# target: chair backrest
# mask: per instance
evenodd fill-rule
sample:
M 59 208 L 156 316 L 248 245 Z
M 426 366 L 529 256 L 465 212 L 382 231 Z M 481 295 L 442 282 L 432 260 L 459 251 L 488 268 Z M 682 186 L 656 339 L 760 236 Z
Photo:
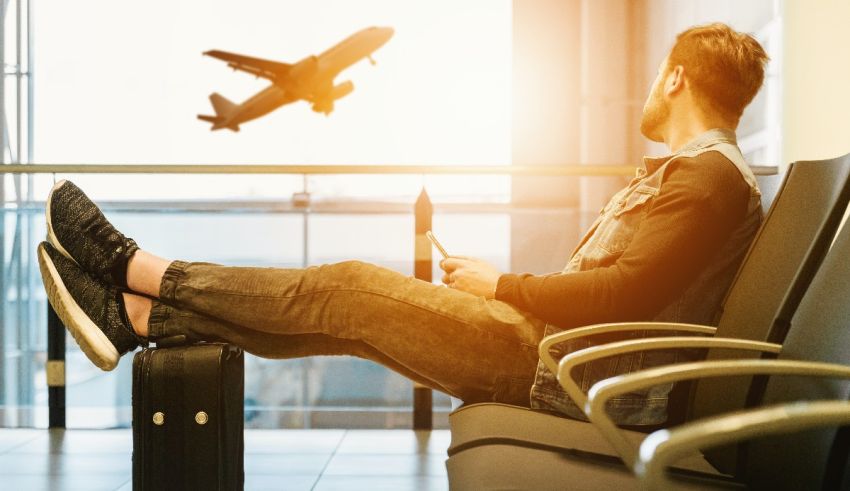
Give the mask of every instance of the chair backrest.
M 784 180 L 784 174 L 764 174 L 756 175 L 756 178 L 761 194 L 762 209 L 766 216 Z
M 780 309 L 797 309 L 787 304 L 786 298 L 792 290 L 799 292 L 798 303 L 827 251 L 850 199 L 850 154 L 843 157 L 829 160 L 796 162 L 790 167 L 783 185 L 772 205 L 754 241 L 724 302 L 717 335 L 765 340 Z
M 790 323 L 792 327 L 788 332 L 780 358 L 828 362 L 850 365 L 850 227 L 844 226 L 811 283 Z M 808 431 L 786 436 L 760 439 L 750 443 L 744 471 L 747 479 L 755 489 L 831 489 L 839 489 L 841 473 L 847 460 L 848 432 L 830 428 Z M 769 381 L 764 392 L 763 405 L 802 400 L 837 399 L 847 400 L 850 395 L 850 381 L 774 376 Z
M 774 329 L 778 317 L 790 320 L 829 247 L 850 199 L 850 154 L 830 160 L 796 162 L 789 169 L 783 184 L 749 250 L 724 302 L 722 314 L 718 325 L 717 336 L 782 342 L 776 334 L 782 329 Z M 696 384 L 689 410 L 690 417 L 701 417 L 723 413 L 744 407 L 750 380 L 709 379 Z M 709 352 L 708 359 L 753 356 L 745 353 Z

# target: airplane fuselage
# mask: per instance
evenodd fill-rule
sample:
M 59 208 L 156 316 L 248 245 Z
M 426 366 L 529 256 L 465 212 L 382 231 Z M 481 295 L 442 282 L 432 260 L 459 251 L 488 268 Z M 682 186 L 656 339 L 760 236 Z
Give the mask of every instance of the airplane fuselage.
M 270 79 L 273 84 L 238 105 L 233 104 L 231 110 L 226 114 L 219 114 L 215 117 L 205 116 L 200 118 L 214 123 L 213 129 L 226 128 L 237 130 L 240 124 L 262 116 L 285 104 L 300 100 L 304 100 L 312 104 L 314 111 L 328 114 L 333 110 L 334 100 L 345 96 L 353 90 L 353 84 L 349 81 L 335 86 L 334 80 L 342 71 L 361 60 L 368 57 L 387 42 L 395 34 L 392 28 L 369 27 L 354 34 L 317 56 L 310 56 L 293 65 L 284 65 L 286 70 L 271 76 L 260 68 L 237 66 L 244 70 Z M 224 54 L 228 56 L 239 57 L 240 55 Z
M 296 100 L 287 95 L 286 90 L 276 84 L 272 84 L 240 104 L 239 109 L 226 120 L 228 125 L 238 125 L 265 115 L 285 104 Z
M 380 28 L 374 27 L 365 29 L 351 36 L 319 55 L 320 66 L 324 74 L 332 79 L 345 69 L 371 54 L 385 44 L 393 35 L 394 31 L 390 28 Z

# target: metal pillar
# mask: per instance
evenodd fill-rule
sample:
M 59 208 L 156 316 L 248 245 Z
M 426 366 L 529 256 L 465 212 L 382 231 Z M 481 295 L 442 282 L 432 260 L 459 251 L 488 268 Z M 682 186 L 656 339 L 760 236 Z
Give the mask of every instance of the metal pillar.
M 32 201 L 33 176 L 15 176 L 10 179 L 4 176 L 0 181 L 0 236 L 13 235 L 10 251 L 6 246 L 7 241 L 0 241 L 0 348 L 0 405 L 28 406 L 34 404 L 32 353 L 36 349 L 32 323 L 37 311 L 30 294 L 33 282 L 34 256 L 31 245 L 35 223 L 33 214 L 28 212 L 26 204 Z M 33 80 L 32 75 L 33 57 L 32 53 L 33 33 L 32 8 L 30 0 L 1 0 L 0 5 L 0 65 L 3 71 L 0 81 L 0 164 L 31 163 L 33 155 Z M 10 349 L 20 353 L 12 373 L 4 373 L 9 363 L 6 359 Z M 15 302 L 7 301 L 13 289 Z M 10 210 L 6 205 L 13 200 L 15 206 Z M 16 424 L 32 424 L 27 421 L 17 421 Z M 14 52 L 12 60 L 6 56 Z M 12 15 L 15 22 L 9 22 Z
M 643 152 L 638 123 L 644 101 L 643 94 L 634 93 L 643 53 L 635 27 L 641 20 L 642 8 L 640 2 L 624 2 L 620 0 L 582 0 L 580 32 L 580 91 L 581 95 L 580 122 L 580 161 L 582 165 L 599 166 L 628 162 L 638 165 Z M 629 180 L 621 178 L 593 178 L 581 177 L 580 204 L 583 222 L 580 228 L 585 231 L 597 217 L 599 211 Z
M 7 386 L 7 388 L 0 390 L 0 405 L 6 405 L 8 386 L 15 386 L 18 384 L 6 384 L 6 354 L 5 350 L 6 342 L 6 324 L 5 320 L 6 302 L 5 240 L 0 240 L 0 387 Z M 6 136 L 7 132 L 5 99 L 6 101 L 6 67 L 5 52 L 6 34 L 5 23 L 8 0 L 3 0 L 0 4 L 0 66 L 4 72 L 0 79 L 0 165 L 7 163 L 6 155 L 7 143 Z M 6 196 L 5 189 L 5 177 L 1 177 L 0 182 L 0 206 L 5 207 Z M 0 211 L 0 237 L 5 234 L 6 222 L 5 211 Z

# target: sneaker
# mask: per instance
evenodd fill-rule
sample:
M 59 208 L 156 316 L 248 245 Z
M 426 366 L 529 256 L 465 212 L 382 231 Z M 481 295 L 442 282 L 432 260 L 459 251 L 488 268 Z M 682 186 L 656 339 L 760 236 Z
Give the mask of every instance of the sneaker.
M 139 248 L 136 242 L 120 233 L 106 218 L 98 207 L 75 185 L 71 181 L 63 180 L 54 185 L 47 200 L 46 209 L 48 240 L 61 254 L 77 263 L 85 271 L 108 284 L 126 289 L 126 273 L 128 261 Z
M 121 355 L 132 350 L 145 341 L 134 333 L 127 315 L 121 292 L 114 287 L 103 284 L 87 274 L 74 262 L 63 255 L 47 242 L 42 242 L 38 247 L 38 259 L 42 277 L 49 301 L 63 323 L 72 335 L 82 350 L 93 363 L 105 371 L 115 368 Z

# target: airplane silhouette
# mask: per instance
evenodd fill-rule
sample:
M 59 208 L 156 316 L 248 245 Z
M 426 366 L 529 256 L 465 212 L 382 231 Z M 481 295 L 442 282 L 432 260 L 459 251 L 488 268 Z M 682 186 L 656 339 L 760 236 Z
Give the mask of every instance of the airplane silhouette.
M 386 43 L 394 35 L 394 29 L 386 27 L 370 27 L 356 33 L 319 55 L 310 56 L 294 64 L 283 63 L 216 50 L 208 51 L 203 54 L 228 62 L 228 67 L 268 79 L 273 83 L 241 104 L 236 104 L 217 93 L 210 94 L 210 100 L 216 115 L 197 115 L 198 119 L 212 123 L 211 130 L 228 129 L 239 132 L 239 125 L 267 114 L 281 106 L 301 99 L 311 103 L 313 111 L 329 115 L 333 110 L 335 101 L 351 93 L 355 87 L 350 80 L 335 85 L 334 80 L 340 72 L 362 59 L 367 58 L 374 64 L 371 54 Z

